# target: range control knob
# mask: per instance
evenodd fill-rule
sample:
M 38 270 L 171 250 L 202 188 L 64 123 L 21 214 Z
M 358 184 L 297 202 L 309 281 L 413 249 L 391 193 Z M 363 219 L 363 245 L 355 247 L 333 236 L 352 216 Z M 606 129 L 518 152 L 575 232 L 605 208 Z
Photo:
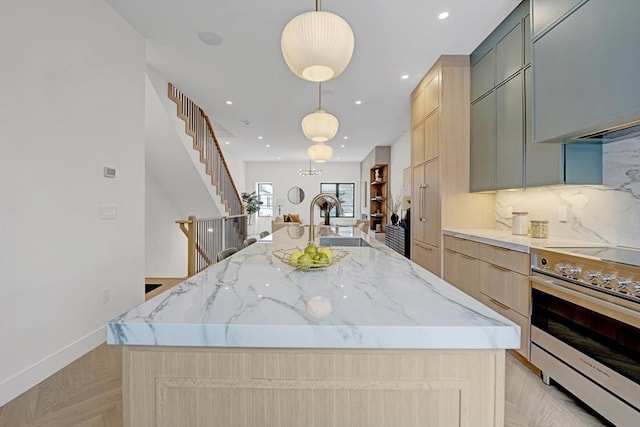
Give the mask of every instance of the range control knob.
M 618 278 L 614 280 L 614 282 L 620 290 L 628 286 L 629 284 L 630 286 L 632 282 L 630 278 L 622 279 L 623 278 Z
M 583 279 L 587 281 L 592 282 L 596 280 L 596 279 L 599 275 L 599 273 L 592 270 L 586 270 L 582 275 Z
M 567 265 L 568 273 L 568 275 L 575 277 L 578 277 L 581 273 L 581 267 L 577 266 L 575 266 Z
M 565 274 L 567 270 L 567 266 L 566 265 L 562 263 L 557 263 L 559 264 L 555 264 L 554 269 L 556 272 L 564 275 Z

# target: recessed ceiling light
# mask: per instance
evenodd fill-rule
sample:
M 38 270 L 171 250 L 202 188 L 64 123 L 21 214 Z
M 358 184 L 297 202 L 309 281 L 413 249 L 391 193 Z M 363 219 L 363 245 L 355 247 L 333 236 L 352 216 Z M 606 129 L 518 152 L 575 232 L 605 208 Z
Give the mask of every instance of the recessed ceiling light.
M 226 103 L 227 105 L 231 105 L 234 103 L 230 100 L 227 100 Z
M 341 148 L 345 148 L 345 145 L 343 144 L 342 143 Z
M 225 144 L 228 145 L 231 143 L 229 141 L 225 141 Z
M 281 157 L 277 157 L 277 160 L 281 160 Z
M 449 12 L 443 12 L 439 14 L 438 17 L 441 20 L 443 20 L 449 17 Z
M 342 138 L 346 140 L 350 138 L 348 136 L 344 136 L 344 137 Z
M 401 79 L 405 79 L 405 80 L 409 78 L 409 75 L 407 74 L 405 74 L 401 76 Z
M 209 46 L 218 46 L 222 44 L 223 40 L 221 36 L 215 33 L 209 32 L 201 32 L 197 35 L 201 42 Z
M 361 100 L 357 100 L 356 99 L 355 104 L 358 105 L 362 104 L 362 101 Z
M 258 136 L 258 139 L 262 140 L 263 138 L 263 136 Z
M 265 147 L 268 148 L 270 147 L 270 144 L 266 144 Z

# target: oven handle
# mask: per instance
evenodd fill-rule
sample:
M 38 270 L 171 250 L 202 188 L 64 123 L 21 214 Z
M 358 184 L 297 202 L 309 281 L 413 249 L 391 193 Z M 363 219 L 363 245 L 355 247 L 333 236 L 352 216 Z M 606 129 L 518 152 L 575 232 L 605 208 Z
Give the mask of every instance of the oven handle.
M 636 311 L 611 303 L 551 282 L 547 277 L 546 281 L 543 277 L 534 275 L 529 277 L 532 289 L 536 289 L 543 292 L 603 315 L 634 326 L 640 329 L 640 314 Z

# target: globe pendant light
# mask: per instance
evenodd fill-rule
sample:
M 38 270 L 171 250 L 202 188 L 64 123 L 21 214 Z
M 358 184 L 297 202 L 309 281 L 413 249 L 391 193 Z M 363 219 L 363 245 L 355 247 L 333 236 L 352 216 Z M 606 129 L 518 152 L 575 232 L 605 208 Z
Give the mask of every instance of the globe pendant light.
M 323 82 L 339 76 L 347 67 L 352 57 L 354 46 L 354 37 L 353 32 L 348 23 L 338 15 L 328 12 L 320 11 L 319 0 L 316 0 L 316 10 L 295 16 L 284 28 L 281 37 L 281 50 L 286 64 L 295 75 L 303 79 L 314 82 Z
M 331 147 L 327 145 L 323 142 L 317 142 L 308 148 L 308 155 L 311 160 L 317 163 L 323 163 L 331 159 L 333 151 Z
M 321 82 L 319 85 L 319 104 L 317 110 L 305 116 L 302 120 L 301 125 L 303 133 L 307 138 L 314 142 L 325 142 L 333 138 L 337 134 L 339 127 L 339 120 L 333 115 L 328 113 L 322 109 L 321 98 Z

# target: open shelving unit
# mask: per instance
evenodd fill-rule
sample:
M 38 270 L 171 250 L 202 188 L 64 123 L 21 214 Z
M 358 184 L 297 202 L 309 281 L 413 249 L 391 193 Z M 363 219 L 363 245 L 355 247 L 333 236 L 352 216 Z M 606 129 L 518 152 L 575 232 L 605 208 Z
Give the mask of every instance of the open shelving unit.
M 370 230 L 372 231 L 384 233 L 385 231 L 387 212 L 387 202 L 388 192 L 387 188 L 388 172 L 388 165 L 384 164 L 375 164 L 370 170 L 370 194 L 371 199 L 369 216 L 370 218 Z

